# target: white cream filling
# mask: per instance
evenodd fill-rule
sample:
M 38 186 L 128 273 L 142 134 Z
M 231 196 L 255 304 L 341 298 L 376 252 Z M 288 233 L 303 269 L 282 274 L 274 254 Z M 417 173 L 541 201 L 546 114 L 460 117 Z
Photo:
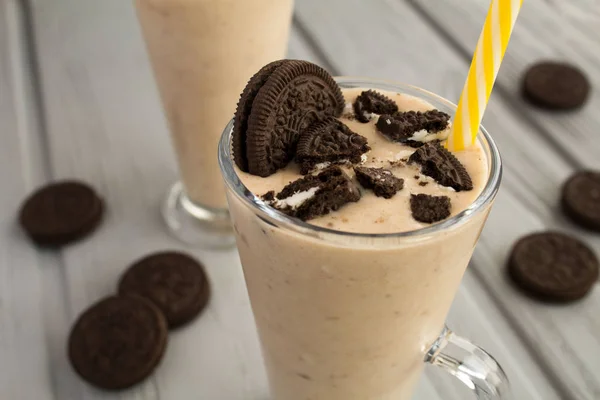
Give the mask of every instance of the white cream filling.
M 369 120 L 370 121 L 375 120 L 376 123 L 380 116 L 379 114 L 371 113 L 365 113 L 365 115 Z
M 315 164 L 314 169 L 313 167 L 312 172 L 318 172 L 323 170 L 327 168 L 333 164 L 340 165 L 351 164 L 351 163 L 349 159 L 339 159 L 341 160 L 336 160 L 334 163 L 327 161 Z M 362 164 L 366 162 L 368 158 L 366 153 L 365 153 L 361 155 L 361 159 L 360 163 Z
M 408 140 L 416 141 L 421 142 L 429 142 L 434 140 L 438 140 L 442 141 L 447 139 L 450 133 L 451 124 L 449 124 L 447 128 L 441 131 L 435 133 L 431 133 L 424 129 L 418 131 L 414 133 Z
M 331 162 L 327 161 L 319 163 L 317 163 L 314 168 L 314 170 L 319 171 L 323 170 L 327 168 L 331 165 Z
M 403 159 L 407 159 L 417 150 L 413 149 L 406 149 L 408 150 L 403 150 L 399 152 L 394 155 L 394 159 L 391 161 L 398 161 Z
M 320 187 L 314 187 L 304 191 L 297 192 L 290 196 L 284 199 L 277 199 L 273 200 L 271 204 L 279 208 L 285 208 L 289 207 L 295 209 L 301 206 L 305 202 L 314 196 L 319 188 Z

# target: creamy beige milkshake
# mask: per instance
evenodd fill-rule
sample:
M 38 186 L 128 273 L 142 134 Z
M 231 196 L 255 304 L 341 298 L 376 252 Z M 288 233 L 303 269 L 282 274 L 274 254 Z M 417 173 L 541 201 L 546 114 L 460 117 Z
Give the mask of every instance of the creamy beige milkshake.
M 347 110 L 339 119 L 355 132 L 366 138 L 371 149 L 363 159 L 362 166 L 389 169 L 396 177 L 404 179 L 404 187 L 389 199 L 375 196 L 372 191 L 361 187 L 361 201 L 346 204 L 337 211 L 309 220 L 307 225 L 268 217 L 236 192 L 235 185 L 229 185 L 228 199 L 237 237 L 237 242 L 269 377 L 272 400 L 409 400 L 423 368 L 425 354 L 439 336 L 449 309 L 489 211 L 495 191 L 486 186 L 490 177 L 491 164 L 489 147 L 483 142 L 455 155 L 465 167 L 472 179 L 473 190 L 458 192 L 423 174 L 419 165 L 406 163 L 416 148 L 389 140 L 376 129 L 377 114 L 367 123 L 360 123 L 353 117 L 351 104 L 364 89 L 343 89 Z M 410 196 L 421 193 L 438 196 L 448 196 L 451 200 L 451 216 L 443 222 L 443 228 L 416 221 L 411 214 Z M 277 192 L 291 181 L 301 178 L 298 166 L 294 162 L 266 178 L 251 175 L 236 168 L 231 170 L 248 190 L 258 196 L 272 190 Z M 400 111 L 426 111 L 435 107 L 425 100 L 402 93 L 378 90 L 396 102 Z M 299 193 L 292 203 L 296 203 L 311 195 Z M 353 178 L 352 168 L 342 167 Z M 424 97 L 435 97 L 422 91 Z
M 227 206 L 216 157 L 218 140 L 223 127 L 231 117 L 240 93 L 249 77 L 265 63 L 285 56 L 292 10 L 293 0 L 136 0 L 137 11 L 167 117 L 185 190 L 190 199 L 198 205 L 219 209 Z

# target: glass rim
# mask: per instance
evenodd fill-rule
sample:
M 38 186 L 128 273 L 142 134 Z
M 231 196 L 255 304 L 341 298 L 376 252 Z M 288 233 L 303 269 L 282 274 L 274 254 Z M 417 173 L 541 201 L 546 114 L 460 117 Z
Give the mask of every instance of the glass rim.
M 398 238 L 417 238 L 430 235 L 440 231 L 457 228 L 462 225 L 489 205 L 497 194 L 502 174 L 502 164 L 498 148 L 492 137 L 481 124 L 479 128 L 478 140 L 482 141 L 488 160 L 489 171 L 487 183 L 476 199 L 465 209 L 459 213 L 441 222 L 411 231 L 384 233 L 371 233 L 349 232 L 314 225 L 289 216 L 269 206 L 247 188 L 241 181 L 236 172 L 231 152 L 231 145 L 233 118 L 225 128 L 220 139 L 218 149 L 218 157 L 219 165 L 226 187 L 247 206 L 251 208 L 264 220 L 276 226 L 287 228 L 306 235 L 317 236 L 321 234 L 341 238 L 367 238 L 371 239 Z M 417 97 L 419 93 L 425 101 L 434 100 L 455 111 L 457 106 L 445 98 L 424 89 L 411 85 L 392 81 L 352 76 L 342 76 L 333 78 L 343 88 L 373 88 L 377 90 L 377 86 L 385 86 L 400 93 L 411 92 L 406 94 Z

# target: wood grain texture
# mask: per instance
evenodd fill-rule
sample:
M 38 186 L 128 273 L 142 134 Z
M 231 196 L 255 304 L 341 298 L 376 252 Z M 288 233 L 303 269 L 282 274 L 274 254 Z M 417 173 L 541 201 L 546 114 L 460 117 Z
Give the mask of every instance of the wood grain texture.
M 597 139 L 600 115 L 596 110 L 600 107 L 600 91 L 593 89 L 587 104 L 581 111 L 565 113 L 547 112 L 530 105 L 520 97 L 521 77 L 528 66 L 542 58 L 570 62 L 582 68 L 595 88 L 600 86 L 600 3 L 593 1 L 566 2 L 557 0 L 531 0 L 524 3 L 499 75 L 497 85 L 500 89 L 496 95 L 510 100 L 511 110 L 526 117 L 538 133 L 543 135 L 556 146 L 559 153 L 563 153 L 575 167 L 587 167 L 600 168 L 600 143 Z M 457 2 L 450 0 L 410 0 L 411 4 L 434 25 L 446 39 L 449 46 L 455 46 L 465 58 L 471 58 L 490 1 L 472 0 Z
M 46 115 L 48 151 L 53 179 L 76 177 L 92 183 L 107 201 L 107 213 L 103 226 L 90 239 L 67 248 L 59 254 L 65 291 L 54 295 L 64 296 L 64 307 L 67 311 L 66 321 L 46 321 L 49 331 L 48 345 L 59 350 L 52 353 L 51 364 L 58 366 L 46 372 L 52 374 L 56 399 L 186 399 L 190 398 L 256 400 L 264 398 L 267 389 L 261 366 L 261 358 L 237 254 L 233 252 L 218 253 L 185 248 L 168 235 L 159 214 L 159 205 L 168 187 L 176 178 L 174 159 L 164 119 L 131 3 L 118 0 L 104 1 L 67 0 L 59 2 L 31 1 Z M 162 249 L 179 249 L 195 254 L 205 265 L 215 290 L 208 310 L 197 322 L 172 334 L 165 358 L 152 378 L 132 390 L 116 394 L 107 394 L 91 388 L 75 376 L 65 359 L 64 346 L 69 326 L 79 313 L 98 299 L 114 292 L 118 277 L 131 262 L 144 254 Z M 55 310 L 45 309 L 50 316 Z
M 49 371 L 51 363 L 46 344 L 45 318 L 43 314 L 45 273 L 44 268 L 53 262 L 35 250 L 30 244 L 16 222 L 17 214 L 22 200 L 32 188 L 42 182 L 44 175 L 38 152 L 39 146 L 31 145 L 37 141 L 39 128 L 32 88 L 30 82 L 27 49 L 22 10 L 17 1 L 5 1 L 0 3 L 0 134 L 2 141 L 0 148 L 0 352 L 0 399 L 52 399 L 51 382 Z
M 548 228 L 566 230 L 584 238 L 600 253 L 598 237 L 581 231 L 564 220 L 557 207 L 560 184 L 572 172 L 575 165 L 547 139 L 546 131 L 540 132 L 539 124 L 527 116 L 514 110 L 515 97 L 494 96 L 483 123 L 496 138 L 504 158 L 505 176 L 503 187 L 475 255 L 470 272 L 475 278 L 473 287 L 466 278 L 463 290 L 477 292 L 474 303 L 489 306 L 479 314 L 489 322 L 470 335 L 475 341 L 485 340 L 498 343 L 497 347 L 511 343 L 497 353 L 512 379 L 516 398 L 531 399 L 596 399 L 598 380 L 593 378 L 597 365 L 599 347 L 594 338 L 598 336 L 598 319 L 592 315 L 599 307 L 597 291 L 581 303 L 567 307 L 552 307 L 528 300 L 513 288 L 505 277 L 505 262 L 511 245 L 518 236 L 534 230 Z M 359 1 L 341 2 L 330 1 L 325 9 L 316 1 L 298 2 L 298 18 L 328 57 L 338 74 L 368 75 L 399 80 L 417 84 L 456 101 L 466 76 L 469 60 L 448 43 L 452 40 L 440 34 L 420 12 L 401 1 L 389 0 L 372 7 Z M 477 314 L 478 308 L 466 312 L 455 304 L 450 319 L 451 325 L 470 327 L 479 325 L 468 316 Z M 446 11 L 438 14 L 446 20 L 448 25 L 466 26 L 470 21 L 452 19 Z M 508 322 L 500 327 L 502 319 L 485 317 L 493 314 L 507 318 Z M 449 10 L 456 3 L 447 1 Z M 514 347 L 524 341 L 520 351 Z M 439 2 L 429 2 L 434 9 Z M 478 30 L 484 19 L 478 19 Z M 569 372 L 561 372 L 567 364 Z

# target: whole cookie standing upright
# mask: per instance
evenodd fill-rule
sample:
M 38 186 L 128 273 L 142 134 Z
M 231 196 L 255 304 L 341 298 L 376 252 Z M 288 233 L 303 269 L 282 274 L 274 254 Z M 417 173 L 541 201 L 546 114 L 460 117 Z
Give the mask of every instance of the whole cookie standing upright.
M 550 109 L 563 110 L 575 109 L 581 106 L 586 102 L 590 89 L 590 84 L 588 79 L 583 72 L 576 67 L 565 63 L 553 62 L 548 61 L 538 63 L 530 67 L 526 72 L 524 77 L 522 86 L 523 94 L 529 101 L 541 107 Z
M 210 293 L 209 283 L 201 264 L 193 258 L 185 254 L 171 251 L 158 253 L 147 256 L 133 264 L 123 275 L 118 286 L 119 294 L 138 295 L 151 301 L 164 313 L 170 328 L 178 327 L 190 321 L 202 311 L 208 302 Z
M 31 239 L 37 244 L 43 246 L 59 246 L 67 244 L 82 238 L 95 230 L 102 220 L 103 210 L 103 202 L 93 189 L 85 183 L 74 181 L 62 181 L 49 184 L 37 190 L 26 199 L 20 211 L 19 218 L 20 224 Z
M 565 183 L 562 190 L 562 208 L 565 214 L 569 217 L 576 223 L 585 228 L 600 232 L 600 172 L 596 171 L 582 171 L 571 176 Z
M 248 171 L 248 162 L 246 154 L 246 138 L 245 134 L 248 127 L 248 118 L 251 112 L 252 105 L 260 89 L 266 82 L 272 73 L 280 66 L 290 60 L 277 60 L 266 65 L 257 72 L 249 81 L 243 91 L 238 102 L 236 111 L 234 115 L 234 120 L 232 138 L 232 149 L 234 160 L 239 168 L 243 171 Z
M 510 275 L 517 285 L 530 294 L 541 299 L 564 302 L 576 300 L 585 296 L 597 281 L 599 272 L 599 265 L 598 260 L 590 248 L 580 241 L 572 237 L 556 232 L 543 232 L 530 235 L 520 239 L 513 248 L 510 256 L 508 268 Z
M 140 382 L 151 374 L 162 358 L 167 344 L 167 324 L 164 316 L 159 309 L 150 302 L 140 297 L 120 296 L 122 297 L 109 297 L 93 305 L 80 316 L 72 329 L 68 343 L 68 354 L 72 365 L 78 374 L 88 382 L 103 389 L 115 390 L 128 388 Z
M 244 167 L 247 159 L 248 172 L 254 175 L 265 177 L 284 167 L 294 158 L 296 147 L 300 134 L 314 122 L 328 116 L 340 116 L 344 108 L 344 98 L 338 85 L 324 69 L 310 62 L 294 60 L 288 60 L 274 68 L 253 99 L 249 114 L 246 107 L 238 107 L 235 119 L 243 120 L 247 114 L 247 131 L 234 132 L 237 136 L 233 144 L 245 141 L 246 147 L 246 158 L 235 162 L 240 168 Z M 246 126 L 243 122 L 239 122 L 240 127 Z M 240 153 L 243 146 L 237 145 Z M 243 103 L 248 105 L 248 99 Z

